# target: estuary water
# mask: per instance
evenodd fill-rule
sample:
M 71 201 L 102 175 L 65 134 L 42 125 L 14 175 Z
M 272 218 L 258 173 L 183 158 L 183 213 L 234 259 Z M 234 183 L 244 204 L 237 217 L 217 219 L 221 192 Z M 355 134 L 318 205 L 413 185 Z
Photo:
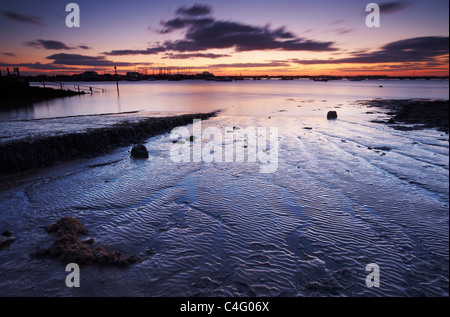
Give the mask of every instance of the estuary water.
M 136 121 L 149 116 L 162 116 L 220 110 L 217 116 L 202 122 L 202 129 L 213 127 L 223 132 L 223 148 L 229 141 L 238 145 L 242 140 L 226 140 L 227 128 L 243 129 L 249 127 L 278 128 L 277 170 L 272 173 L 260 173 L 261 162 L 174 162 L 170 154 L 173 144 L 169 133 L 150 138 L 145 143 L 150 155 L 147 160 L 130 159 L 129 147 L 123 147 L 95 158 L 81 159 L 0 178 L 0 231 L 11 230 L 16 240 L 0 252 L 0 296 L 379 296 L 448 296 L 449 262 L 449 135 L 432 129 L 403 132 L 371 120 L 388 118 L 384 110 L 364 106 L 357 101 L 378 98 L 425 98 L 448 99 L 449 81 L 399 80 L 314 82 L 307 80 L 262 80 L 230 82 L 183 81 L 179 82 L 121 82 L 119 96 L 114 83 L 81 83 L 107 89 L 104 93 L 39 102 L 19 110 L 0 113 L 0 142 L 72 132 L 82 132 L 120 122 Z M 65 284 L 65 265 L 55 260 L 30 258 L 29 254 L 52 243 L 54 236 L 46 233 L 42 226 L 51 224 L 63 216 L 74 216 L 83 222 L 98 245 L 121 252 L 125 256 L 137 253 L 143 261 L 123 269 L 113 267 L 81 266 L 81 288 L 67 288 Z M 380 287 L 368 287 L 366 265 L 375 262 L 380 269 Z M 338 120 L 326 120 L 326 113 L 331 110 L 338 112 Z M 205 147 L 208 139 L 195 140 Z

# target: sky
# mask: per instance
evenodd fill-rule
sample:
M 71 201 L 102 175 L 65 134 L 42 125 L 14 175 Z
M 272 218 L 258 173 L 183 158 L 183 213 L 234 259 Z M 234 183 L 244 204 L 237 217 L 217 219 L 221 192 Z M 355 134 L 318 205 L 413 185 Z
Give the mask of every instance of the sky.
M 103 0 L 74 0 L 80 9 L 80 27 L 67 27 L 66 22 L 66 6 L 71 1 L 53 0 L 43 1 L 21 0 L 10 1 L 0 0 L 0 69 L 4 75 L 7 68 L 19 67 L 21 74 L 29 75 L 46 74 L 72 74 L 95 70 L 101 74 L 114 72 L 115 65 L 120 73 L 133 71 L 150 74 L 159 72 L 163 66 L 173 72 L 194 73 L 208 71 L 218 75 L 403 75 L 424 75 L 449 76 L 449 0 L 392 0 L 374 2 L 380 7 L 380 26 L 371 28 L 366 25 L 366 17 L 371 13 L 365 11 L 368 0 L 308 0 L 205 0 L 201 1 L 173 0 L 160 1 L 146 0 L 109 1 Z

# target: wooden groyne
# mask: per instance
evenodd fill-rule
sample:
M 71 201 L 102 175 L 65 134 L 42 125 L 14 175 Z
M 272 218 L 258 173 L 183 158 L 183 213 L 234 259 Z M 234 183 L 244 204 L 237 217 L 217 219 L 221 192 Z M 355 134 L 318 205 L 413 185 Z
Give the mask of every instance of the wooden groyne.
M 93 129 L 83 133 L 71 133 L 40 138 L 10 141 L 6 143 L 0 144 L 0 173 L 12 173 L 45 166 L 50 166 L 58 162 L 103 154 L 117 147 L 122 146 L 139 143 L 150 137 L 167 132 L 176 127 L 191 124 L 194 119 L 207 119 L 216 115 L 216 111 L 211 113 L 195 114 L 190 114 L 167 117 L 155 117 L 149 118 L 133 123 L 122 123 L 114 125 L 110 127 Z

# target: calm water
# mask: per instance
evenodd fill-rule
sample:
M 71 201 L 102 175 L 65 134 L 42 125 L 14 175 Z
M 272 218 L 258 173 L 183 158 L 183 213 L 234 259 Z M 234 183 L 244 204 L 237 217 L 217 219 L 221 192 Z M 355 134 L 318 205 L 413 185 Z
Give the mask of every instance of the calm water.
M 10 229 L 18 240 L 0 253 L 0 295 L 97 296 L 318 296 L 448 296 L 449 264 L 449 136 L 432 129 L 417 131 L 398 131 L 370 120 L 387 117 L 382 110 L 360 106 L 355 100 L 377 98 L 448 98 L 449 81 L 404 81 L 326 82 L 270 80 L 224 83 L 202 82 L 155 82 L 121 83 L 119 99 L 113 83 L 92 83 L 107 89 L 107 93 L 39 103 L 26 110 L 0 114 L 1 134 L 4 141 L 26 137 L 31 134 L 45 135 L 85 130 L 118 122 L 136 120 L 149 115 L 223 110 L 218 116 L 202 122 L 203 127 L 277 127 L 279 131 L 278 170 L 273 174 L 260 174 L 258 162 L 174 163 L 170 158 L 171 141 L 169 133 L 149 139 L 145 144 L 150 154 L 149 159 L 137 161 L 129 158 L 129 147 L 119 148 L 108 154 L 90 159 L 79 160 L 2 179 L 0 194 L 0 231 Z M 112 250 L 120 250 L 124 255 L 139 254 L 144 261 L 124 270 L 115 268 L 82 267 L 81 289 L 65 288 L 65 266 L 57 261 L 29 258 L 29 254 L 50 244 L 54 239 L 40 227 L 67 215 L 75 216 L 85 224 L 98 244 Z M 367 288 L 365 266 L 377 262 L 381 271 L 380 288 Z M 335 121 L 326 121 L 326 112 L 335 109 L 340 117 Z M 390 151 L 374 150 L 368 148 L 389 147 Z
M 344 80 L 324 82 L 314 82 L 310 80 L 299 80 L 289 81 L 271 80 L 251 81 L 228 82 L 187 81 L 177 82 L 158 81 L 154 82 L 120 82 L 120 96 L 117 95 L 115 82 L 95 83 L 80 83 L 82 84 L 106 89 L 106 93 L 94 93 L 93 95 L 53 100 L 37 103 L 26 109 L 10 112 L 0 112 L 0 120 L 11 119 L 33 119 L 72 116 L 77 115 L 113 113 L 136 111 L 169 112 L 207 112 L 218 109 L 226 110 L 225 115 L 264 115 L 276 105 L 281 107 L 285 102 L 286 98 L 299 98 L 303 100 L 327 100 L 328 104 L 342 103 L 350 100 L 378 98 L 437 98 L 448 99 L 449 82 L 415 80 L 417 81 L 386 80 L 354 82 Z M 74 83 L 64 83 L 67 89 L 73 88 Z

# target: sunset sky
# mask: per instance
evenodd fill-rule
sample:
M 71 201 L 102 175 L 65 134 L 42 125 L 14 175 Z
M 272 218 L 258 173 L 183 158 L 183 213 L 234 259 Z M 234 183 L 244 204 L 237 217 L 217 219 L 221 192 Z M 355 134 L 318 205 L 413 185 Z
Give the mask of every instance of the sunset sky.
M 193 73 L 209 71 L 217 75 L 259 74 L 302 75 L 346 75 L 369 74 L 400 75 L 428 75 L 449 76 L 449 0 L 378 1 L 381 11 L 379 28 L 368 28 L 365 23 L 366 15 L 365 6 L 372 1 L 353 0 L 343 1 L 320 0 L 316 1 L 290 0 L 216 0 L 194 1 L 170 0 L 166 1 L 136 0 L 121 1 L 81 0 L 73 1 L 80 6 L 80 28 L 67 28 L 65 7 L 70 1 L 53 0 L 49 1 L 0 0 L 0 69 L 4 75 L 7 68 L 20 67 L 21 74 L 71 74 L 92 70 L 102 73 L 112 73 L 115 64 L 121 74 L 128 71 L 157 72 L 161 66 Z

